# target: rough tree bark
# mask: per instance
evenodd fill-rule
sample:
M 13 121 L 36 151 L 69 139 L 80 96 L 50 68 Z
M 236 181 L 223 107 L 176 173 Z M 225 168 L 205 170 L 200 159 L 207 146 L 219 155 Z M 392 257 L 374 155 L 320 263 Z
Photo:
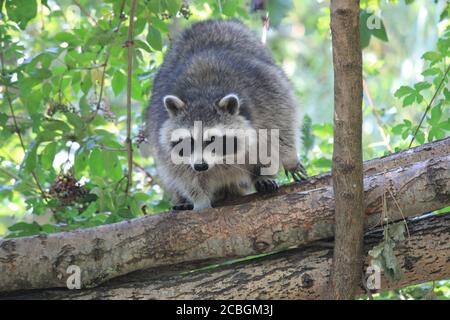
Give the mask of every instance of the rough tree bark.
M 94 289 L 76 290 L 53 289 L 0 295 L 0 299 L 148 299 L 322 299 L 327 286 L 332 259 L 332 249 L 327 247 L 321 242 L 267 257 L 220 267 L 206 272 L 197 272 L 186 275 L 173 274 L 161 276 L 161 270 L 146 270 L 130 274 L 121 278 L 110 281 Z M 403 275 L 399 281 L 393 282 L 382 276 L 380 291 L 397 288 L 428 281 L 450 278 L 450 232 L 450 213 L 436 216 L 408 221 L 410 237 L 397 245 L 394 251 Z M 383 240 L 382 230 L 371 230 L 365 237 L 365 253 Z M 357 294 L 366 293 L 362 287 L 357 287 Z M 370 258 L 366 255 L 365 264 L 369 264 Z M 332 240 L 328 243 L 332 247 Z
M 449 154 L 450 152 L 450 137 L 444 139 L 422 145 L 399 152 L 366 161 L 363 163 L 364 173 L 366 175 L 390 170 L 394 168 L 399 168 L 415 162 L 419 162 Z M 302 183 L 294 183 L 281 186 L 276 194 L 267 194 L 263 195 L 255 193 L 221 204 L 223 205 L 233 205 L 245 203 L 258 200 L 267 199 L 285 194 L 304 191 L 326 187 L 332 184 L 331 172 L 327 172 L 310 178 Z
M 0 291 L 66 286 L 68 265 L 78 265 L 82 271 L 82 285 L 93 286 L 106 280 L 137 270 L 186 262 L 222 258 L 233 258 L 285 249 L 333 236 L 334 202 L 332 187 L 328 185 L 306 191 L 292 192 L 252 202 L 196 212 L 175 212 L 145 217 L 115 224 L 65 233 L 5 240 L 0 241 Z M 401 219 L 402 215 L 390 194 L 394 196 L 405 215 L 416 215 L 445 207 L 450 205 L 450 139 L 435 143 L 370 162 L 366 177 L 366 219 L 368 227 L 380 223 L 383 193 L 387 195 L 388 204 L 387 211 L 391 221 Z M 376 168 L 391 168 L 384 172 Z M 414 153 L 426 154 L 429 159 Z M 405 159 L 413 160 L 408 165 Z M 396 168 L 393 161 L 401 166 Z
M 350 299 L 355 296 L 358 285 L 361 281 L 364 217 L 364 198 L 363 175 L 362 146 L 362 94 L 363 90 L 362 73 L 362 53 L 360 45 L 359 24 L 359 0 L 331 0 L 331 25 L 334 72 L 334 143 L 332 173 L 335 198 L 335 242 L 332 274 L 330 284 L 330 298 L 339 299 Z

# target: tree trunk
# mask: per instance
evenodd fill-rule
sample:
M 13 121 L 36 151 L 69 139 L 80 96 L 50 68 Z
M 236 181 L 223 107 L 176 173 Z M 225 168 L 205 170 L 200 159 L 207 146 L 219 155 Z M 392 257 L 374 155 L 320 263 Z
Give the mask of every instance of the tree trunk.
M 362 94 L 363 90 L 362 75 L 362 54 L 360 45 L 359 24 L 359 0 L 331 0 L 331 25 L 334 72 L 334 142 L 332 175 L 335 200 L 335 242 L 332 273 L 330 285 L 330 298 L 339 299 L 353 299 L 357 291 L 358 285 L 361 281 L 363 244 L 364 210 L 363 166 L 362 155 Z
M 288 193 L 243 204 L 206 210 L 200 212 L 190 211 L 174 212 L 144 217 L 114 224 L 62 233 L 4 240 L 0 241 L 0 291 L 57 287 L 66 287 L 67 269 L 70 265 L 80 266 L 82 274 L 81 278 L 83 287 L 94 286 L 106 280 L 138 270 L 159 266 L 165 266 L 184 262 L 214 259 L 233 258 L 281 250 L 333 236 L 334 218 L 334 200 L 331 185 L 306 191 Z M 407 164 L 398 155 L 380 159 L 380 167 L 392 168 L 386 172 L 368 171 L 365 179 L 366 221 L 368 226 L 377 225 L 381 218 L 383 194 L 387 196 L 387 214 L 392 222 L 401 218 L 402 214 L 412 216 L 442 208 L 450 205 L 450 139 L 443 142 L 433 143 L 415 150 L 435 157 Z M 415 159 L 422 158 L 410 156 L 414 151 L 403 152 L 404 158 Z M 435 145 L 441 145 L 438 149 L 443 155 L 428 151 Z M 401 163 L 402 167 L 393 167 L 391 161 Z
M 155 276 L 155 272 L 151 271 L 138 272 L 113 280 L 93 289 L 83 290 L 51 289 L 5 295 L 0 298 L 17 299 L 320 299 L 324 297 L 324 291 L 327 287 L 332 259 L 332 248 L 326 248 L 323 242 L 266 257 L 224 266 L 203 272 L 196 272 L 184 275 Z M 410 235 L 408 239 L 397 244 L 394 251 L 403 275 L 398 282 L 390 281 L 382 274 L 380 291 L 397 288 L 429 281 L 450 278 L 450 232 L 450 213 L 419 219 L 408 221 Z M 383 240 L 382 229 L 371 231 L 365 236 L 365 253 Z M 357 287 L 357 294 L 366 293 L 362 287 Z M 371 257 L 366 256 L 366 267 Z M 332 242 L 327 243 L 332 247 Z

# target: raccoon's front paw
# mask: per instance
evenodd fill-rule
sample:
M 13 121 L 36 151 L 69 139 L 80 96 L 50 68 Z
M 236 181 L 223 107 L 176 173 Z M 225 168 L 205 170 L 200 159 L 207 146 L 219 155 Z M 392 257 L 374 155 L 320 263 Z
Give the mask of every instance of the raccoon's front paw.
M 178 204 L 173 206 L 172 209 L 173 210 L 181 211 L 186 210 L 193 210 L 194 206 L 192 204 L 188 203 L 184 203 L 182 204 Z
M 255 188 L 257 192 L 262 193 L 272 193 L 277 191 L 279 187 L 276 181 L 272 179 L 260 179 L 255 182 Z
M 296 166 L 294 168 L 290 169 L 285 169 L 285 174 L 289 179 L 289 174 L 291 174 L 294 180 L 294 181 L 298 182 L 306 180 L 308 177 L 306 170 L 300 162 L 298 162 Z

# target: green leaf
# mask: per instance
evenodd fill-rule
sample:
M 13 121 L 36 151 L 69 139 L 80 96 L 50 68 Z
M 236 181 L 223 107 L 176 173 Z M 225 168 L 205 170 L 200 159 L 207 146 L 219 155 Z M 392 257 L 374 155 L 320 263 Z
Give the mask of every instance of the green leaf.
M 445 99 L 448 101 L 450 101 L 450 90 L 449 90 L 446 88 L 445 87 L 443 91 Z
M 41 230 L 41 229 L 40 225 L 36 222 L 30 223 L 23 222 L 19 222 L 7 228 L 9 229 L 9 230 L 14 232 L 16 236 L 29 236 L 38 234 Z
M 24 161 L 24 168 L 26 172 L 31 172 L 36 168 L 37 154 L 37 149 L 39 144 L 38 144 L 36 140 L 34 140 L 30 145 L 26 153 Z
M 222 10 L 223 14 L 224 14 L 231 17 L 232 16 L 235 14 L 238 6 L 238 1 L 236 0 L 226 0 L 222 2 Z
M 391 131 L 394 135 L 398 135 L 402 133 L 404 126 L 403 124 L 399 124 L 395 126 L 391 129 Z
M 380 25 L 378 25 L 374 28 L 371 31 L 372 35 L 381 40 L 385 42 L 388 42 L 388 38 L 386 30 L 382 19 L 378 17 L 374 18 L 376 19 L 380 19 L 376 22 Z
M 35 17 L 37 13 L 37 4 L 36 0 L 5 0 L 5 6 L 8 17 L 13 21 L 18 23 L 19 27 L 24 30 L 29 21 Z
M 442 111 L 440 106 L 436 106 L 431 109 L 431 117 L 429 123 L 433 125 L 437 125 L 438 124 L 440 120 L 442 115 Z
M 175 15 L 176 15 L 179 10 L 181 7 L 181 0 L 163 0 L 163 4 L 165 8 L 169 11 L 170 14 Z
M 112 153 L 108 155 L 108 161 L 105 162 L 105 169 L 108 174 L 109 178 L 114 181 L 116 181 L 120 180 L 123 176 L 123 174 L 121 166 L 118 158 L 116 154 Z
M 53 164 L 54 159 L 57 151 L 57 143 L 55 142 L 50 142 L 44 149 L 41 154 L 41 163 L 43 168 L 47 170 L 51 169 Z
M 434 62 L 440 60 L 442 58 L 440 54 L 438 52 L 430 51 L 428 52 L 427 52 L 422 55 L 422 59 Z
M 47 131 L 61 131 L 62 133 L 66 133 L 70 131 L 71 131 L 71 129 L 69 125 L 68 125 L 64 122 L 60 120 L 50 120 L 43 123 L 42 124 L 42 128 Z
M 291 0 L 272 0 L 266 2 L 267 6 L 267 11 L 269 12 L 270 20 L 271 25 L 276 27 L 277 26 L 281 23 L 282 19 L 288 15 L 291 11 L 293 8 L 293 1 Z
M 416 139 L 419 144 L 423 144 L 425 141 L 425 135 L 423 131 L 419 130 L 416 134 Z
M 80 44 L 80 40 L 77 36 L 72 33 L 68 32 L 60 32 L 54 36 L 54 39 L 62 43 L 62 42 L 66 42 L 71 46 L 76 46 Z
M 111 83 L 114 94 L 117 96 L 126 88 L 127 82 L 127 77 L 121 70 L 117 70 L 114 74 Z
M 5 126 L 5 125 L 7 122 L 9 118 L 7 114 L 0 112 L 0 126 L 3 126 L 1 127 Z
M 367 19 L 368 19 L 370 15 L 367 11 L 363 10 L 360 13 L 359 27 L 360 31 L 360 39 L 361 47 L 362 49 L 368 47 L 370 42 L 371 35 L 371 31 L 368 29 L 367 24 Z
M 403 101 L 403 107 L 409 106 L 409 105 L 413 104 L 416 99 L 417 95 L 415 94 L 411 94 L 407 96 L 406 96 Z
M 436 75 L 441 74 L 441 70 L 438 68 L 431 68 L 424 70 L 422 73 L 423 76 L 432 76 Z
M 405 95 L 410 94 L 415 92 L 416 91 L 412 88 L 408 86 L 401 86 L 394 94 L 395 97 L 400 98 Z
M 162 10 L 162 5 L 161 0 L 153 0 L 148 2 L 147 6 L 150 10 L 152 13 L 157 14 L 161 12 Z
M 161 51 L 162 49 L 162 38 L 161 34 L 159 30 L 152 26 L 149 26 L 148 30 L 147 39 L 147 40 L 150 45 L 154 50 Z
M 419 92 L 426 89 L 430 88 L 432 85 L 432 84 L 428 82 L 422 81 L 423 82 L 419 82 L 414 85 L 414 89 L 415 88 L 417 92 Z
M 105 163 L 103 153 L 100 149 L 96 148 L 92 150 L 92 151 L 89 158 L 89 166 L 91 175 L 97 176 L 101 176 L 104 174 L 105 170 L 104 163 Z
M 87 72 L 81 84 L 81 88 L 83 93 L 86 95 L 88 94 L 92 86 L 92 83 L 91 72 Z
M 77 133 L 82 130 L 84 129 L 85 125 L 82 118 L 78 115 L 77 114 L 68 112 L 64 114 L 67 119 L 68 122 L 74 127 L 77 132 Z
M 88 163 L 89 157 L 89 151 L 85 150 L 85 148 L 81 147 L 81 148 L 77 150 L 74 162 L 74 170 L 75 176 L 77 179 L 81 178 L 82 174 L 82 172 L 86 167 Z

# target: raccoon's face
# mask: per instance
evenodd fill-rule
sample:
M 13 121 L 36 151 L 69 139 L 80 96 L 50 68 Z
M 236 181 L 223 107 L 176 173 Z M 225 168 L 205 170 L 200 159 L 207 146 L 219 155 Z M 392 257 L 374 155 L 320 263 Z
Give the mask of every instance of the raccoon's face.
M 216 165 L 227 164 L 235 164 L 239 158 L 245 157 L 246 151 L 249 146 L 255 145 L 256 138 L 255 131 L 248 120 L 239 114 L 240 106 L 240 98 L 235 94 L 229 94 L 208 105 L 202 101 L 186 102 L 175 96 L 171 95 L 165 96 L 163 100 L 165 108 L 169 114 L 169 119 L 163 124 L 159 138 L 161 145 L 170 157 L 173 164 L 190 166 L 194 170 L 198 172 L 208 171 Z

